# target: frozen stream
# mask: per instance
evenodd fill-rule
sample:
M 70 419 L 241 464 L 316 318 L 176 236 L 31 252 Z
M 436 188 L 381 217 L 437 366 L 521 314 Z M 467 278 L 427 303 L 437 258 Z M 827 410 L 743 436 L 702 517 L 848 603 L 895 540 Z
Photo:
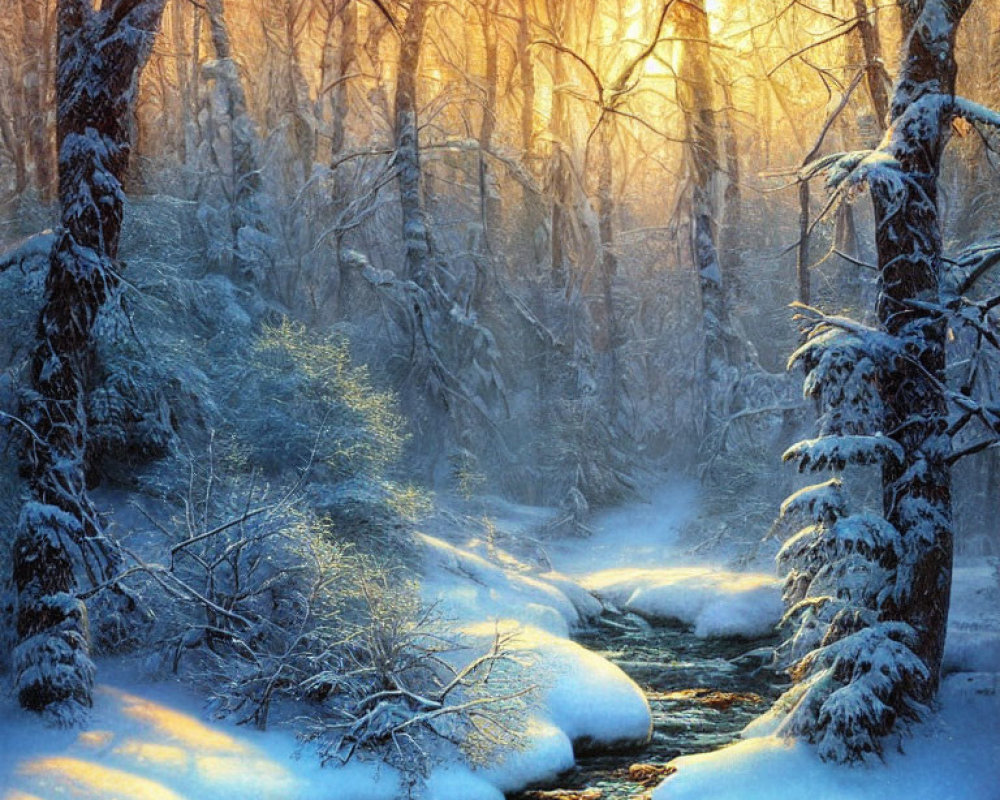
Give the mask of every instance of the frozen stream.
M 623 800 L 640 796 L 645 789 L 641 784 L 628 778 L 628 768 L 634 764 L 664 764 L 677 756 L 714 750 L 734 740 L 749 721 L 766 710 L 779 693 L 778 676 L 766 670 L 755 670 L 756 660 L 738 658 L 750 650 L 770 644 L 774 640 L 702 639 L 681 626 L 648 626 L 636 617 L 603 617 L 593 627 L 575 636 L 575 640 L 617 664 L 646 691 L 653 714 L 654 730 L 651 742 L 642 749 L 623 753 L 589 755 L 581 753 L 575 768 L 544 789 L 598 789 L 602 800 Z M 530 791 L 512 797 L 532 798 Z

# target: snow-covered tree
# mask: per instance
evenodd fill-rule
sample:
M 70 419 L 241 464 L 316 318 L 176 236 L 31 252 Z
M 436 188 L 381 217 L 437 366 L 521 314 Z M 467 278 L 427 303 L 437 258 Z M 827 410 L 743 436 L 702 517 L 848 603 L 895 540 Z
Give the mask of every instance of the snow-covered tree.
M 953 539 L 950 473 L 956 424 L 949 416 L 949 399 L 971 415 L 989 416 L 966 392 L 948 389 L 946 338 L 949 319 L 962 306 L 943 255 L 937 200 L 941 157 L 957 117 L 975 125 L 997 126 L 999 116 L 954 95 L 956 68 L 954 45 L 957 27 L 972 0 L 927 0 L 899 3 L 906 29 L 900 71 L 894 90 L 887 133 L 877 149 L 827 157 L 808 167 L 805 178 L 825 170 L 829 187 L 848 198 L 864 188 L 870 192 L 874 206 L 879 277 L 876 328 L 808 309 L 807 341 L 791 360 L 806 364 L 805 394 L 819 400 L 819 438 L 798 443 L 784 455 L 805 470 L 842 470 L 848 465 L 869 465 L 881 469 L 881 514 L 852 513 L 839 477 L 794 494 L 781 509 L 783 517 L 806 516 L 810 523 L 787 541 L 778 558 L 787 569 L 786 598 L 794 631 L 783 647 L 797 685 L 786 695 L 784 731 L 817 742 L 824 757 L 847 762 L 881 750 L 881 740 L 900 720 L 919 716 L 936 693 L 940 676 L 951 583 Z
M 97 8 L 88 0 L 60 0 L 58 7 L 57 129 L 61 224 L 50 250 L 44 304 L 38 323 L 38 343 L 30 367 L 31 389 L 24 398 L 21 416 L 27 432 L 22 465 L 32 496 L 22 509 L 13 557 L 13 577 L 18 593 L 17 631 L 20 642 L 14 655 L 16 691 L 22 707 L 45 712 L 59 723 L 71 723 L 90 702 L 95 668 L 89 658 L 88 624 L 84 605 L 76 596 L 76 555 L 93 583 L 112 577 L 116 561 L 86 492 L 87 432 L 85 396 L 93 355 L 93 330 L 100 311 L 119 285 L 118 251 L 124 204 L 122 181 L 130 159 L 138 78 L 149 56 L 166 0 L 104 0 Z

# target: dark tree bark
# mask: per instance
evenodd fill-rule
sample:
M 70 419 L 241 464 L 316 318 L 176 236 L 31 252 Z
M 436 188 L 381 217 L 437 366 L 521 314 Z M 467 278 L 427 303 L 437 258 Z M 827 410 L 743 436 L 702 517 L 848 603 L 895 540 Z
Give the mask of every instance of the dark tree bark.
M 224 13 L 223 0 L 206 0 L 204 7 L 207 13 L 210 35 L 217 60 L 231 60 L 233 57 L 230 37 Z M 246 107 L 246 103 L 241 84 L 238 91 L 241 98 L 242 106 Z
M 550 260 L 551 280 L 554 286 L 562 288 L 569 284 L 569 269 L 567 249 L 570 222 L 569 213 L 571 182 L 568 163 L 569 155 L 568 149 L 569 131 L 567 99 L 563 88 L 568 80 L 563 57 L 560 53 L 553 53 L 552 76 L 553 87 L 548 128 L 552 146 L 549 168 L 549 188 L 551 196 L 550 225 Z M 567 0 L 548 0 L 550 23 L 556 45 L 562 46 L 568 24 Z
M 887 87 L 889 82 L 882 57 L 881 38 L 875 9 L 869 9 L 867 0 L 853 0 L 858 22 L 857 32 L 862 48 L 866 78 L 866 84 L 879 131 L 884 131 L 888 120 L 889 102 Z
M 346 119 L 349 109 L 348 97 L 349 77 L 356 67 L 358 39 L 358 3 L 354 0 L 342 0 L 337 16 L 340 21 L 340 40 L 338 44 L 338 64 L 335 78 L 336 84 L 331 93 L 330 99 L 332 114 L 331 139 L 331 158 L 335 162 L 344 151 L 346 132 Z
M 335 84 L 330 95 L 332 117 L 330 151 L 331 162 L 334 166 L 334 205 L 341 211 L 346 208 L 350 200 L 349 179 L 343 169 L 337 169 L 340 157 L 344 154 L 347 141 L 347 119 L 350 112 L 350 80 L 358 62 L 358 3 L 354 0 L 342 0 L 336 15 L 340 23 L 340 34 L 337 46 L 337 65 L 334 77 Z M 349 271 L 343 253 L 343 237 L 338 235 L 336 248 L 338 263 L 336 286 L 333 291 L 334 313 L 339 319 L 344 315 Z
M 10 121 L 13 116 L 9 111 L 3 97 L 0 97 L 0 138 L 7 150 L 14 165 L 15 178 L 13 191 L 9 199 L 15 199 L 21 196 L 28 186 L 29 182 L 26 151 L 23 143 L 16 133 Z
M 912 586 L 896 605 L 894 616 L 915 628 L 917 640 L 914 650 L 928 668 L 928 677 L 911 691 L 918 700 L 927 701 L 938 687 L 950 596 L 953 542 L 948 427 L 948 411 L 945 393 L 946 321 L 913 303 L 938 303 L 943 272 L 942 242 L 937 203 L 941 157 L 951 133 L 956 72 L 954 45 L 957 27 L 972 0 L 929 0 L 908 4 L 915 13 L 905 41 L 900 71 L 889 111 L 891 134 L 881 150 L 897 162 L 883 173 L 876 169 L 867 177 L 875 211 L 879 277 L 877 312 L 880 329 L 905 341 L 911 356 L 897 359 L 879 387 L 886 410 L 885 430 L 902 447 L 903 459 L 883 466 L 883 512 L 916 554 L 912 566 Z
M 203 130 L 201 135 L 210 141 L 210 152 L 216 161 L 226 185 L 231 243 L 232 263 L 226 265 L 237 279 L 256 281 L 261 279 L 253 264 L 239 252 L 239 233 L 242 228 L 264 228 L 260 219 L 258 197 L 262 184 L 258 160 L 259 136 L 248 111 L 248 104 L 239 66 L 234 57 L 229 29 L 222 0 L 206 0 L 204 8 L 208 20 L 210 36 L 216 59 L 215 64 L 205 66 L 204 76 L 214 81 L 218 97 L 211 105 L 223 107 L 223 121 L 208 115 L 208 130 Z M 228 133 L 219 132 L 218 127 L 228 128 Z M 220 153 L 226 147 L 229 153 Z
M 614 247 L 614 225 L 615 203 L 614 199 L 612 142 L 613 130 L 609 124 L 601 124 L 597 135 L 599 154 L 597 200 L 598 225 L 601 250 L 601 279 L 608 330 L 608 335 L 613 347 L 615 317 L 612 300 L 613 283 L 618 271 L 618 262 Z
M 187 14 L 186 4 L 175 0 L 171 9 L 170 24 L 176 58 L 175 68 L 178 92 L 177 103 L 179 114 L 176 122 L 178 131 L 177 150 L 181 164 L 186 164 L 193 154 L 194 145 L 191 134 L 192 123 L 195 110 L 194 95 L 192 91 L 192 49 L 186 32 Z
M 494 238 L 499 231 L 501 215 L 501 201 L 498 188 L 489 168 L 488 155 L 492 148 L 498 113 L 499 52 L 499 37 L 496 28 L 496 19 L 500 0 L 486 0 L 480 9 L 485 61 L 483 109 L 479 135 L 479 177 L 480 181 L 481 219 L 484 231 L 483 242 L 489 251 L 493 249 Z
M 726 180 L 723 195 L 723 210 L 720 240 L 721 261 L 723 274 L 730 283 L 730 290 L 735 290 L 740 262 L 740 257 L 738 244 L 742 235 L 742 197 L 740 151 L 735 121 L 736 115 L 732 87 L 729 76 L 723 76 L 721 83 L 725 105 L 723 113 L 723 135 L 722 139 L 725 153 L 725 164 Z
M 75 593 L 75 578 L 70 548 L 75 545 L 92 582 L 110 579 L 117 564 L 86 492 L 87 428 L 84 399 L 93 352 L 93 329 L 98 313 L 119 283 L 118 253 L 124 202 L 122 185 L 133 143 L 133 120 L 139 76 L 149 56 L 166 0 L 105 0 L 97 11 L 88 0 L 60 0 L 58 7 L 57 129 L 61 228 L 51 254 L 44 301 L 38 324 L 39 344 L 31 361 L 32 392 L 21 412 L 33 429 L 25 444 L 23 467 L 33 499 L 24 506 L 14 551 L 13 577 L 18 593 L 18 646 L 15 656 L 16 691 L 22 707 L 47 712 L 57 721 L 72 722 L 81 709 L 90 705 L 94 668 L 90 661 L 86 613 Z
M 550 219 L 550 255 L 552 284 L 557 287 L 566 287 L 569 281 L 569 271 L 567 249 L 568 228 L 569 226 L 567 205 L 569 201 L 569 178 L 565 161 L 568 156 L 561 141 L 553 144 L 551 168 L 551 187 L 552 203 Z M 560 123 L 555 122 L 552 128 L 562 127 Z M 552 116 L 555 120 L 557 113 L 555 109 Z M 563 119 L 564 115 L 560 113 L 558 119 Z

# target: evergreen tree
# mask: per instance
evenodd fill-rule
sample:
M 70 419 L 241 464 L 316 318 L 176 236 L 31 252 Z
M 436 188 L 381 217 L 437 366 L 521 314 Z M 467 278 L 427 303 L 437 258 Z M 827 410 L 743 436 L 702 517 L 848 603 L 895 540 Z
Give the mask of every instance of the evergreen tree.
M 950 471 L 953 458 L 949 398 L 974 410 L 975 401 L 947 387 L 946 334 L 951 310 L 960 308 L 943 255 L 937 200 L 941 157 L 957 117 L 976 125 L 997 126 L 1000 117 L 954 95 L 956 71 L 954 45 L 957 27 L 972 0 L 926 0 L 899 3 L 906 30 L 900 71 L 891 101 L 889 130 L 878 149 L 826 157 L 807 168 L 806 177 L 826 170 L 828 185 L 846 198 L 867 187 L 874 205 L 879 275 L 876 328 L 817 312 L 807 327 L 807 342 L 791 359 L 807 364 L 805 392 L 820 405 L 819 438 L 796 443 L 784 456 L 810 471 L 868 465 L 881 469 L 881 514 L 851 513 L 839 477 L 792 495 L 782 508 L 782 517 L 806 516 L 810 523 L 787 541 L 778 559 L 787 569 L 786 599 L 795 630 L 783 647 L 797 683 L 783 700 L 790 709 L 783 729 L 818 743 L 823 757 L 850 761 L 881 750 L 881 740 L 900 720 L 916 718 L 933 698 L 939 684 L 951 585 L 953 540 Z

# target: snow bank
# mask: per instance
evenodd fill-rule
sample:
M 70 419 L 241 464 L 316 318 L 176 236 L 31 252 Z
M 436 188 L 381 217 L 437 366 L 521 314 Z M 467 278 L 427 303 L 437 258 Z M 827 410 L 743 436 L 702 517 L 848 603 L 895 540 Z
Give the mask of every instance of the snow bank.
M 910 800 L 997 800 L 1000 796 L 1000 671 L 1000 587 L 993 567 L 976 563 L 957 566 L 954 572 L 948 635 L 945 653 L 945 671 L 953 671 L 942 680 L 938 711 L 901 741 L 901 748 L 886 747 L 885 760 L 851 768 L 821 762 L 810 745 L 774 738 L 775 714 L 766 714 L 746 728 L 743 741 L 714 752 L 676 759 L 673 763 L 679 770 L 654 791 L 652 800 L 792 800 L 807 797 L 813 800 L 884 800 L 887 793 Z
M 643 691 L 618 667 L 567 638 L 571 628 L 602 613 L 602 604 L 582 586 L 559 572 L 533 573 L 507 553 L 495 553 L 497 563 L 436 537 L 422 534 L 418 539 L 423 551 L 424 600 L 435 604 L 444 618 L 453 620 L 457 631 L 470 643 L 470 653 L 486 651 L 498 634 L 510 640 L 504 645 L 526 663 L 524 681 L 535 683 L 521 749 L 507 750 L 490 767 L 454 768 L 433 775 L 429 784 L 430 796 L 439 800 L 475 800 L 494 797 L 551 780 L 574 765 L 574 748 L 612 747 L 646 742 L 652 730 L 651 712 Z
M 0 787 L 2 800 L 23 800 L 30 797 L 72 797 L 78 800 L 320 800 L 396 800 L 401 794 L 398 778 L 391 770 L 357 762 L 341 769 L 323 769 L 314 757 L 294 761 L 299 747 L 291 735 L 277 731 L 261 732 L 204 722 L 197 699 L 167 684 L 148 684 L 116 681 L 98 685 L 92 719 L 83 730 L 54 730 L 44 726 L 37 716 L 20 710 L 8 696 L 0 706 Z M 115 675 L 114 666 L 103 662 L 100 673 Z
M 577 584 L 564 576 L 553 572 L 537 575 L 518 572 L 513 568 L 504 569 L 480 556 L 435 537 L 419 533 L 418 540 L 424 552 L 424 598 L 435 604 L 445 617 L 461 620 L 478 620 L 515 617 L 523 622 L 561 636 L 568 636 L 570 629 L 599 614 L 601 610 L 600 603 Z
M 561 773 L 571 768 L 574 763 L 573 746 L 568 736 L 556 726 L 538 717 L 530 721 L 526 735 L 527 745 L 521 749 L 508 751 L 493 766 L 474 772 L 476 777 L 494 787 L 500 794 L 517 791 L 529 785 L 542 783 L 553 780 Z M 448 796 L 442 796 L 439 800 L 466 800 L 467 795 L 461 792 Z
M 749 739 L 711 753 L 679 758 L 672 762 L 679 770 L 653 791 L 653 800 L 798 800 L 807 797 L 811 800 L 884 800 L 887 792 L 913 800 L 997 800 L 1000 756 L 1000 727 L 996 723 L 1000 710 L 997 674 L 965 673 L 944 679 L 940 695 L 941 711 L 902 743 L 904 753 L 888 747 L 884 764 L 877 761 L 853 768 L 821 762 L 812 747 L 772 737 Z
M 436 800 L 498 800 L 506 793 L 518 791 L 526 786 L 551 781 L 574 765 L 574 747 L 608 747 L 639 744 L 648 740 L 652 726 L 649 705 L 641 689 L 616 666 L 573 642 L 537 627 L 527 626 L 513 619 L 469 624 L 460 630 L 474 646 L 484 650 L 498 634 L 510 638 L 507 647 L 529 666 L 526 678 L 535 682 L 537 689 L 522 736 L 521 747 L 501 753 L 492 765 L 473 768 L 451 765 L 434 773 L 428 784 L 428 796 Z
M 767 635 L 779 621 L 783 612 L 780 581 L 772 576 L 759 573 L 737 573 L 721 571 L 706 567 L 678 567 L 667 569 L 643 569 L 623 568 L 606 570 L 586 576 L 581 583 L 602 599 L 649 619 L 676 620 L 693 627 L 695 634 L 700 637 L 741 636 L 751 638 Z
M 486 644 L 498 633 L 511 636 L 510 648 L 528 657 L 534 663 L 529 676 L 538 686 L 539 707 L 535 715 L 559 728 L 572 742 L 603 746 L 645 742 L 651 733 L 651 713 L 645 694 L 620 668 L 576 643 L 538 628 L 522 625 L 510 619 L 497 622 L 479 623 L 462 628 L 464 633 Z
M 540 719 L 532 719 L 527 732 L 527 746 L 519 750 L 511 750 L 492 766 L 474 769 L 458 763 L 441 766 L 430 774 L 421 796 L 423 800 L 503 800 L 505 792 L 517 791 L 530 784 L 552 780 L 573 766 L 574 761 L 572 745 L 564 733 L 554 726 Z

